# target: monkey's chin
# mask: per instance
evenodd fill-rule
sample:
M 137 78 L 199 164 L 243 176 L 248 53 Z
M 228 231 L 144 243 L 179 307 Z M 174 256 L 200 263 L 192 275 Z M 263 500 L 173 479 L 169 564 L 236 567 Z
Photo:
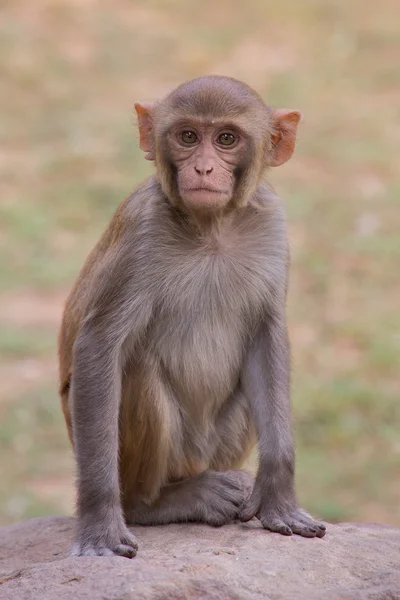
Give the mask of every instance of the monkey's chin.
M 193 189 L 189 190 L 185 190 L 181 195 L 183 201 L 186 206 L 194 210 L 219 210 L 224 208 L 229 202 L 231 198 L 230 194 L 224 191 L 216 191 L 205 189 Z

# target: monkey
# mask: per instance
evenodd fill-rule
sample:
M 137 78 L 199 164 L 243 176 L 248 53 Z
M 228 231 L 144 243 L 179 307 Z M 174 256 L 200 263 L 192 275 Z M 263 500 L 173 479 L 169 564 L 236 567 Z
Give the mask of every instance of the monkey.
M 265 529 L 285 535 L 323 538 L 326 528 L 297 505 L 294 483 L 295 456 L 292 432 L 290 389 L 290 355 L 285 306 L 288 286 L 289 256 L 284 207 L 265 177 L 268 169 L 285 163 L 293 154 L 301 114 L 296 110 L 272 109 L 250 86 L 229 77 L 209 75 L 185 82 L 155 104 L 136 103 L 140 148 L 155 165 L 155 173 L 119 205 L 105 232 L 89 256 L 66 302 L 59 337 L 60 391 L 62 406 L 77 465 L 77 529 L 72 555 L 136 556 L 139 543 L 127 525 L 152 525 L 179 522 L 199 522 L 215 526 L 258 518 Z M 260 461 L 255 479 L 240 468 L 256 445 Z

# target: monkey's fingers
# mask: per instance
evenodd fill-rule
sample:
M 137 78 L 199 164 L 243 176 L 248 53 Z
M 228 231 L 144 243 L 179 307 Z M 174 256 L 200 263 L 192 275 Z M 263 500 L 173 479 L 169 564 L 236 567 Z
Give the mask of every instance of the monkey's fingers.
M 317 536 L 317 529 L 311 526 L 308 526 L 300 522 L 296 521 L 294 521 L 291 525 L 291 529 L 293 533 L 302 536 L 300 537 L 313 538 Z
M 320 521 L 315 520 L 312 516 L 302 509 L 298 509 L 297 514 L 298 512 L 298 519 L 303 523 L 301 524 L 307 525 L 312 528 L 316 530 L 316 537 L 323 538 L 326 532 L 326 528 L 325 524 Z
M 325 533 L 326 529 L 323 523 L 316 521 L 309 515 L 300 509 L 295 508 L 286 512 L 281 512 L 276 509 L 270 508 L 269 510 L 261 511 L 260 518 L 261 523 L 265 529 L 285 535 L 289 536 L 295 534 L 306 538 L 323 537 Z
M 114 549 L 114 553 L 119 556 L 127 557 L 128 558 L 132 558 L 136 556 L 137 552 L 137 547 L 135 548 L 132 546 L 124 544 L 120 544 Z
M 265 518 L 261 517 L 260 519 L 264 529 L 267 529 L 273 532 L 279 533 L 286 536 L 291 536 L 293 533 L 292 529 L 282 520 L 278 518 Z

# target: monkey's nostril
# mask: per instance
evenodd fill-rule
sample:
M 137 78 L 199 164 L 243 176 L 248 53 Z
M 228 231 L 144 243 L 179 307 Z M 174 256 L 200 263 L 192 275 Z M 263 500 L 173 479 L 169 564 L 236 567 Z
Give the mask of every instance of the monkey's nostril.
M 214 170 L 213 167 L 204 167 L 194 166 L 194 169 L 197 174 L 201 176 L 209 175 Z

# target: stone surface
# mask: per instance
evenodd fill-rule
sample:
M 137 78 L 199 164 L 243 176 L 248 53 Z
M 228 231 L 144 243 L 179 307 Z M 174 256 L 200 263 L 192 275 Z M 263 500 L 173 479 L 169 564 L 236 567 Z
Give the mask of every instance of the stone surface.
M 350 524 L 330 525 L 324 539 L 305 539 L 295 536 L 288 538 L 262 530 L 256 520 L 246 524 L 236 524 L 216 529 L 200 525 L 173 525 L 161 527 L 135 527 L 140 546 L 138 556 L 132 560 L 116 557 L 68 557 L 68 550 L 73 537 L 74 518 L 57 517 L 34 519 L 0 529 L 0 600 L 50 600 L 61 599 L 82 600 L 276 600 L 282 599 L 299 600 L 400 600 L 400 529 L 371 524 Z

